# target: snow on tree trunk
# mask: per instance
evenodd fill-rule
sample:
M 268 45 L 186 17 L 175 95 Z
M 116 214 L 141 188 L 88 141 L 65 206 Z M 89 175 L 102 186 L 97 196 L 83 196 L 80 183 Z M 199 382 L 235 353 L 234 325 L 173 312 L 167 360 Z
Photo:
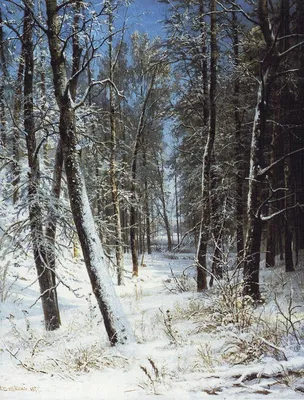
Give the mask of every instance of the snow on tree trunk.
M 59 37 L 59 28 L 60 24 L 57 12 L 57 0 L 46 0 L 46 7 L 48 19 L 48 31 L 47 31 L 53 76 L 55 95 L 60 111 L 60 119 L 59 128 L 61 140 L 71 208 L 74 222 L 76 227 L 92 289 L 103 317 L 106 330 L 111 344 L 122 343 L 134 341 L 133 333 L 129 325 L 119 299 L 115 292 L 113 283 L 109 273 L 101 243 L 98 235 L 89 202 L 84 181 L 81 170 L 76 137 L 76 124 L 75 111 L 72 105 L 70 90 L 67 79 L 66 64 Z
M 106 330 L 111 344 L 124 343 L 134 340 L 132 331 L 127 321 L 119 299 L 115 292 L 111 276 L 110 275 L 101 244 L 96 228 L 89 202 L 84 181 L 81 173 L 79 157 L 76 148 L 75 141 L 71 142 L 68 134 L 63 143 L 65 166 L 67 177 L 70 201 L 74 221 L 77 231 L 92 289 L 103 317 Z M 61 121 L 61 129 L 63 128 Z
M 217 34 L 216 30 L 217 26 L 217 21 L 216 12 L 217 4 L 215 0 L 211 0 L 211 49 L 210 72 L 210 113 L 209 117 L 210 119 L 208 135 L 203 158 L 202 177 L 202 208 L 203 206 L 202 217 L 200 227 L 200 234 L 197 255 L 197 290 L 200 291 L 207 289 L 207 259 L 206 255 L 209 236 L 210 220 L 209 204 L 210 174 L 212 159 L 212 153 L 214 144 L 216 129 L 216 95 L 217 73 Z
M 244 294 L 249 295 L 256 299 L 260 299 L 259 280 L 260 246 L 262 230 L 262 224 L 259 213 L 256 213 L 261 202 L 260 191 L 260 178 L 258 174 L 261 163 L 261 118 L 264 118 L 264 115 L 260 115 L 264 112 L 264 105 L 265 99 L 263 95 L 263 85 L 261 81 L 258 93 L 252 135 L 249 174 L 249 182 L 247 202 L 247 219 L 248 217 L 244 256 Z
M 0 130 L 1 134 L 0 136 L 2 145 L 4 148 L 7 144 L 7 137 L 6 133 L 7 129 L 6 125 L 6 111 L 5 90 L 4 85 L 5 79 L 8 75 L 6 58 L 5 55 L 5 47 L 3 27 L 2 18 L 2 12 L 0 7 L 0 64 L 2 75 L 0 82 Z
M 111 186 L 113 209 L 113 214 L 115 238 L 115 253 L 116 257 L 117 279 L 118 285 L 124 285 L 124 270 L 123 265 L 124 259 L 122 241 L 122 236 L 120 212 L 120 205 L 118 192 L 117 171 L 117 159 L 116 161 L 117 153 L 117 143 L 116 120 L 116 106 L 114 89 L 111 85 L 110 90 L 110 127 L 111 135 L 110 146 L 111 150 L 110 159 L 110 170 L 109 170 Z M 112 4 L 110 0 L 107 5 L 108 9 L 109 41 L 108 39 L 109 67 L 109 76 L 111 81 L 114 82 L 114 70 L 115 66 L 113 52 L 113 29 L 114 31 L 113 22 L 114 18 Z
M 24 17 L 23 35 L 24 65 L 24 129 L 26 133 L 26 140 L 28 156 L 29 174 L 28 193 L 29 215 L 32 243 L 35 263 L 40 289 L 45 326 L 47 330 L 54 330 L 59 328 L 60 324 L 60 318 L 57 298 L 56 287 L 53 282 L 52 271 L 48 262 L 49 260 L 42 223 L 43 218 L 39 198 L 40 169 L 39 164 L 39 159 L 36 153 L 37 150 L 35 132 L 33 100 L 33 82 L 34 60 L 33 29 L 33 21 L 32 16 L 28 8 L 25 8 Z

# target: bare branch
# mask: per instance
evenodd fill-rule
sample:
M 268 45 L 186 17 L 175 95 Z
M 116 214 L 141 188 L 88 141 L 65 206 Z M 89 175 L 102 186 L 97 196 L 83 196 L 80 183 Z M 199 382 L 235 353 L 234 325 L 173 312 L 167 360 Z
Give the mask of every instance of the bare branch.
M 76 103 L 73 102 L 71 98 L 72 108 L 75 110 L 82 106 L 86 100 L 91 90 L 96 86 L 104 86 L 107 84 L 111 84 L 119 96 L 125 98 L 119 91 L 115 84 L 109 79 L 104 79 L 104 80 L 92 82 L 87 88 L 84 94 L 81 99 L 81 100 Z
M 292 46 L 285 51 L 281 53 L 279 53 L 279 57 L 282 58 L 284 57 L 292 51 L 298 48 L 299 47 L 304 45 L 304 41 L 300 42 Z
M 232 13 L 240 13 L 249 21 L 256 25 L 260 24 L 259 23 L 247 14 L 244 10 L 240 5 L 235 3 L 234 1 L 228 0 L 226 1 L 233 7 L 231 8 L 226 8 L 221 2 L 216 0 L 216 2 L 225 12 Z
M 258 171 L 257 175 L 261 177 L 265 176 L 269 171 L 281 162 L 285 160 L 287 158 L 293 155 L 302 151 L 304 151 L 304 147 L 301 148 L 296 150 L 292 152 L 286 154 L 268 166 Z
M 279 210 L 278 211 L 266 216 L 264 216 L 260 215 L 260 219 L 263 221 L 268 221 L 281 214 L 289 210 L 294 209 L 301 206 L 298 202 L 297 204 L 293 205 L 294 206 L 287 207 L 283 209 Z

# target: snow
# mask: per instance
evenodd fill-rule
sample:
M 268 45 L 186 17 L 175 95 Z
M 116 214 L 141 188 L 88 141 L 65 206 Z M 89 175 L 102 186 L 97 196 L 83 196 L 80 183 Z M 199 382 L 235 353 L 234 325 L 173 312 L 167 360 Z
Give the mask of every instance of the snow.
M 131 328 L 124 314 L 119 298 L 116 294 L 111 279 L 105 260 L 105 256 L 103 250 L 99 236 L 98 236 L 88 198 L 86 191 L 85 182 L 81 186 L 82 190 L 81 194 L 83 214 L 82 218 L 90 253 L 90 269 L 93 270 L 94 274 L 97 278 L 97 287 L 100 288 L 101 292 L 102 301 L 107 308 L 108 312 L 112 314 L 111 318 L 113 321 L 114 328 L 117 336 L 117 342 L 122 343 L 129 341 L 133 342 L 135 339 Z
M 215 395 L 220 399 L 255 400 L 264 398 L 294 400 L 303 398 L 304 382 L 304 349 L 296 341 L 291 331 L 280 344 L 287 360 L 279 354 L 276 358 L 272 351 L 246 363 L 235 365 L 223 356 L 232 337 L 248 339 L 249 332 L 239 332 L 234 324 L 221 325 L 215 323 L 214 313 L 210 312 L 217 291 L 196 294 L 192 265 L 195 254 L 190 254 L 169 258 L 169 254 L 159 253 L 144 257 L 147 267 L 141 267 L 139 278 L 131 278 L 131 259 L 127 254 L 125 262 L 127 273 L 125 286 L 115 287 L 138 342 L 110 347 L 95 299 L 91 293 L 90 286 L 83 261 L 70 258 L 67 252 L 65 262 L 58 265 L 58 274 L 69 287 L 77 289 L 77 296 L 61 284 L 58 289 L 62 323 L 62 327 L 56 332 L 45 332 L 43 328 L 42 313 L 40 302 L 35 303 L 38 296 L 38 286 L 30 257 L 23 260 L 19 267 L 11 263 L 7 284 L 18 278 L 10 290 L 10 295 L 0 306 L 0 400 L 129 400 L 143 399 L 174 400 L 185 400 L 208 399 Z M 278 302 L 288 308 L 287 299 L 292 289 L 295 305 L 303 305 L 303 262 L 293 274 L 285 274 L 280 264 L 273 272 L 262 267 L 261 282 L 271 282 L 271 291 L 265 286 L 264 294 L 267 300 L 256 313 L 270 320 L 275 317 Z M 170 268 L 178 277 L 186 267 L 188 276 L 184 279 L 189 291 L 179 293 L 175 290 Z M 303 341 L 303 320 L 295 324 L 299 337 Z M 303 308 L 294 308 L 299 321 L 303 316 Z M 277 292 L 276 300 L 270 296 Z

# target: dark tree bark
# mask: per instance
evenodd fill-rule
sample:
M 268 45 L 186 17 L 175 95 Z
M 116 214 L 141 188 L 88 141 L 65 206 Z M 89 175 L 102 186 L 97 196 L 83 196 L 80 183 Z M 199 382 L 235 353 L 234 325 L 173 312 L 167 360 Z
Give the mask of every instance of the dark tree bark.
M 215 172 L 211 168 L 210 175 L 210 181 L 211 185 L 210 196 L 211 224 L 213 233 L 213 242 L 214 248 L 212 260 L 212 266 L 211 270 L 212 272 L 211 277 L 209 283 L 210 288 L 213 286 L 214 278 L 223 278 L 223 272 L 221 266 L 221 256 L 222 252 L 221 249 L 222 235 L 225 223 L 225 221 L 219 221 L 218 215 L 219 205 L 218 199 L 217 201 L 216 189 L 218 185 L 218 178 Z M 212 164 L 215 165 L 215 158 L 213 154 L 212 159 Z
M 243 226 L 244 222 L 243 217 L 244 210 L 243 209 L 243 173 L 242 168 L 243 160 L 242 153 L 241 130 L 240 97 L 240 82 L 237 77 L 234 81 L 234 113 L 235 135 L 235 146 L 236 176 L 236 190 L 235 194 L 236 208 L 236 217 L 237 261 L 237 265 L 241 268 L 243 260 L 244 241 Z M 236 12 L 232 12 L 232 17 L 233 48 L 234 56 L 234 64 L 236 72 L 238 75 L 239 61 L 239 29 L 237 16 Z
M 200 22 L 201 40 L 201 47 L 202 51 L 201 60 L 201 65 L 203 85 L 203 93 L 204 97 L 203 102 L 203 114 L 204 126 L 208 128 L 209 122 L 209 118 L 210 114 L 209 105 L 210 97 L 209 99 L 208 70 L 208 54 L 206 36 L 207 36 L 206 23 L 204 19 L 205 11 L 204 4 L 205 0 L 200 0 L 199 9 L 200 16 L 199 18 Z
M 24 55 L 23 44 L 22 46 L 22 50 L 20 55 L 16 86 L 14 97 L 13 119 L 14 127 L 13 135 L 12 140 L 12 146 L 14 162 L 12 168 L 13 182 L 13 204 L 16 204 L 19 198 L 20 171 L 20 167 L 19 163 L 20 159 L 19 146 L 19 142 L 20 138 L 19 131 L 20 116 L 22 107 L 22 95 L 23 85 L 24 63 Z
M 60 118 L 59 129 L 62 142 L 63 156 L 66 174 L 71 208 L 74 221 L 76 227 L 92 289 L 104 320 L 104 324 L 111 344 L 124 343 L 134 340 L 132 332 L 126 319 L 119 300 L 115 292 L 106 263 L 104 253 L 96 229 L 86 190 L 81 170 L 76 136 L 75 113 L 71 100 L 69 84 L 66 73 L 66 64 L 59 37 L 60 26 L 56 0 L 46 0 L 47 22 L 48 28 L 47 32 L 53 76 L 55 95 L 60 111 Z
M 161 166 L 157 165 L 159 186 L 160 190 L 160 199 L 162 207 L 162 215 L 165 227 L 167 238 L 167 249 L 168 251 L 172 251 L 172 240 L 171 233 L 170 224 L 168 216 L 166 200 L 166 197 L 164 185 L 164 167 L 162 164 Z
M 51 204 L 48 214 L 47 220 L 48 222 L 45 230 L 45 234 L 47 246 L 47 257 L 48 265 L 51 271 L 52 277 L 52 283 L 53 287 L 57 287 L 56 278 L 56 271 L 55 273 L 56 266 L 56 238 L 57 224 L 58 216 L 54 208 L 54 204 Z M 62 144 L 60 139 L 59 139 L 56 150 L 54 166 L 52 188 L 52 201 L 57 202 L 60 198 L 62 178 L 63 162 Z M 56 299 L 58 305 L 57 293 L 55 290 L 54 296 Z
M 217 30 L 216 2 L 215 0 L 211 0 L 211 44 L 210 48 L 211 53 L 210 68 L 210 107 L 209 130 L 203 158 L 202 185 L 202 217 L 200 227 L 200 234 L 197 255 L 197 290 L 200 291 L 207 289 L 207 261 L 206 256 L 209 237 L 210 213 L 209 206 L 210 174 L 212 155 L 216 131 L 216 95 L 217 73 Z
M 259 0 L 258 7 L 259 24 L 263 35 L 266 47 L 266 54 L 261 63 L 260 72 L 260 79 L 257 103 L 252 133 L 249 180 L 249 185 L 247 205 L 247 211 L 248 221 L 245 250 L 244 282 L 245 286 L 244 290 L 244 294 L 256 299 L 260 299 L 259 280 L 260 246 L 261 239 L 262 225 L 261 217 L 262 195 L 261 185 L 269 169 L 273 168 L 275 163 L 265 170 L 263 156 L 267 117 L 269 105 L 268 104 L 273 85 L 277 77 L 277 72 L 280 65 L 297 47 L 297 45 L 288 45 L 288 32 L 284 31 L 275 36 L 273 27 L 270 20 L 267 0 Z M 286 10 L 289 10 L 289 0 L 282 0 L 281 5 L 280 19 L 277 26 L 285 26 Z M 285 165 L 289 158 L 287 148 L 286 158 L 284 159 Z M 281 50 L 280 46 L 282 42 L 286 45 L 285 49 Z M 287 240 L 290 240 L 286 234 Z
M 136 203 L 136 181 L 137 173 L 138 155 L 142 141 L 144 133 L 145 124 L 145 120 L 147 111 L 148 103 L 153 90 L 156 78 L 158 68 L 159 67 L 155 66 L 152 72 L 151 80 L 143 103 L 140 116 L 137 127 L 135 140 L 132 159 L 131 168 L 131 186 L 130 190 L 131 194 L 130 219 L 130 246 L 132 258 L 133 268 L 133 276 L 138 276 L 138 268 L 139 264 L 138 259 L 138 253 L 136 236 L 137 228 L 137 211 L 135 203 Z
M 28 201 L 29 203 L 29 214 L 32 242 L 34 256 L 41 296 L 45 324 L 46 330 L 54 330 L 59 328 L 60 322 L 59 310 L 57 300 L 56 287 L 53 281 L 52 272 L 48 263 L 48 257 L 42 223 L 42 211 L 40 206 L 39 193 L 40 172 L 35 135 L 34 113 L 33 104 L 33 85 L 34 63 L 33 28 L 33 19 L 30 11 L 26 6 L 24 15 L 23 38 L 24 60 L 24 129 L 26 133 L 26 139 L 28 154 L 29 176 Z
M 174 185 L 175 203 L 175 211 L 176 225 L 177 243 L 178 244 L 179 244 L 181 236 L 180 233 L 179 212 L 179 204 L 178 191 L 177 174 L 175 171 L 174 176 Z
M 295 122 L 298 127 L 296 130 L 296 135 L 298 139 L 298 147 L 304 147 L 304 134 L 303 136 L 304 128 L 304 44 L 302 44 L 296 53 L 295 61 L 299 69 L 296 74 L 297 86 L 297 94 L 294 102 L 295 116 Z M 294 177 L 295 185 L 297 188 L 301 188 L 297 194 L 296 199 L 299 204 L 304 204 L 304 158 L 302 153 L 294 162 L 293 169 L 296 173 Z M 296 211 L 295 224 L 296 254 L 297 256 L 300 250 L 304 249 L 304 236 L 303 232 L 304 220 L 304 215 L 303 211 L 299 207 Z M 303 42 L 304 32 L 304 2 L 300 0 L 296 0 L 296 7 L 294 27 L 293 33 L 300 34 L 296 42 Z
M 6 124 L 5 100 L 4 95 L 5 97 L 5 91 L 4 89 L 5 81 L 8 76 L 7 62 L 5 55 L 5 47 L 2 16 L 2 10 L 0 6 L 0 69 L 1 73 L 0 82 L 0 123 L 1 141 L 2 147 L 6 147 L 7 143 Z
M 145 172 L 144 185 L 144 201 L 145 223 L 146 239 L 147 245 L 147 252 L 148 254 L 152 254 L 151 238 L 151 218 L 150 214 L 149 195 L 148 187 L 147 170 L 147 160 L 146 153 L 147 149 L 145 144 L 143 151 L 143 167 L 146 173 Z

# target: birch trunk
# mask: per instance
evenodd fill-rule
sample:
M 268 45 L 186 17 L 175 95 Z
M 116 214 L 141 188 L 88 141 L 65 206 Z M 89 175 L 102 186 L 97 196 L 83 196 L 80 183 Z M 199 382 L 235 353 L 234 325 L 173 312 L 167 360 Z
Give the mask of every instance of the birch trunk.
M 116 163 L 117 143 L 116 120 L 115 113 L 116 109 L 114 88 L 110 86 L 110 120 L 111 138 L 110 142 L 111 144 L 110 167 L 110 176 L 112 197 L 113 209 L 115 244 L 116 265 L 117 271 L 117 277 L 118 285 L 123 285 L 124 281 L 123 258 L 122 235 L 121 227 L 120 208 L 118 189 L 118 185 L 116 176 L 117 172 Z M 109 34 L 108 44 L 109 58 L 109 73 L 111 82 L 114 82 L 114 70 L 115 66 L 113 62 L 113 13 L 111 1 L 108 2 Z
M 266 120 L 265 109 L 266 100 L 263 82 L 260 82 L 258 93 L 256 109 L 252 133 L 250 161 L 249 174 L 249 183 L 247 203 L 247 227 L 244 258 L 244 294 L 250 296 L 256 300 L 260 298 L 259 279 L 260 247 L 262 231 L 262 224 L 258 210 L 261 203 L 261 178 L 258 173 L 262 163 L 262 148 L 263 150 L 262 140 L 265 133 L 265 124 Z

